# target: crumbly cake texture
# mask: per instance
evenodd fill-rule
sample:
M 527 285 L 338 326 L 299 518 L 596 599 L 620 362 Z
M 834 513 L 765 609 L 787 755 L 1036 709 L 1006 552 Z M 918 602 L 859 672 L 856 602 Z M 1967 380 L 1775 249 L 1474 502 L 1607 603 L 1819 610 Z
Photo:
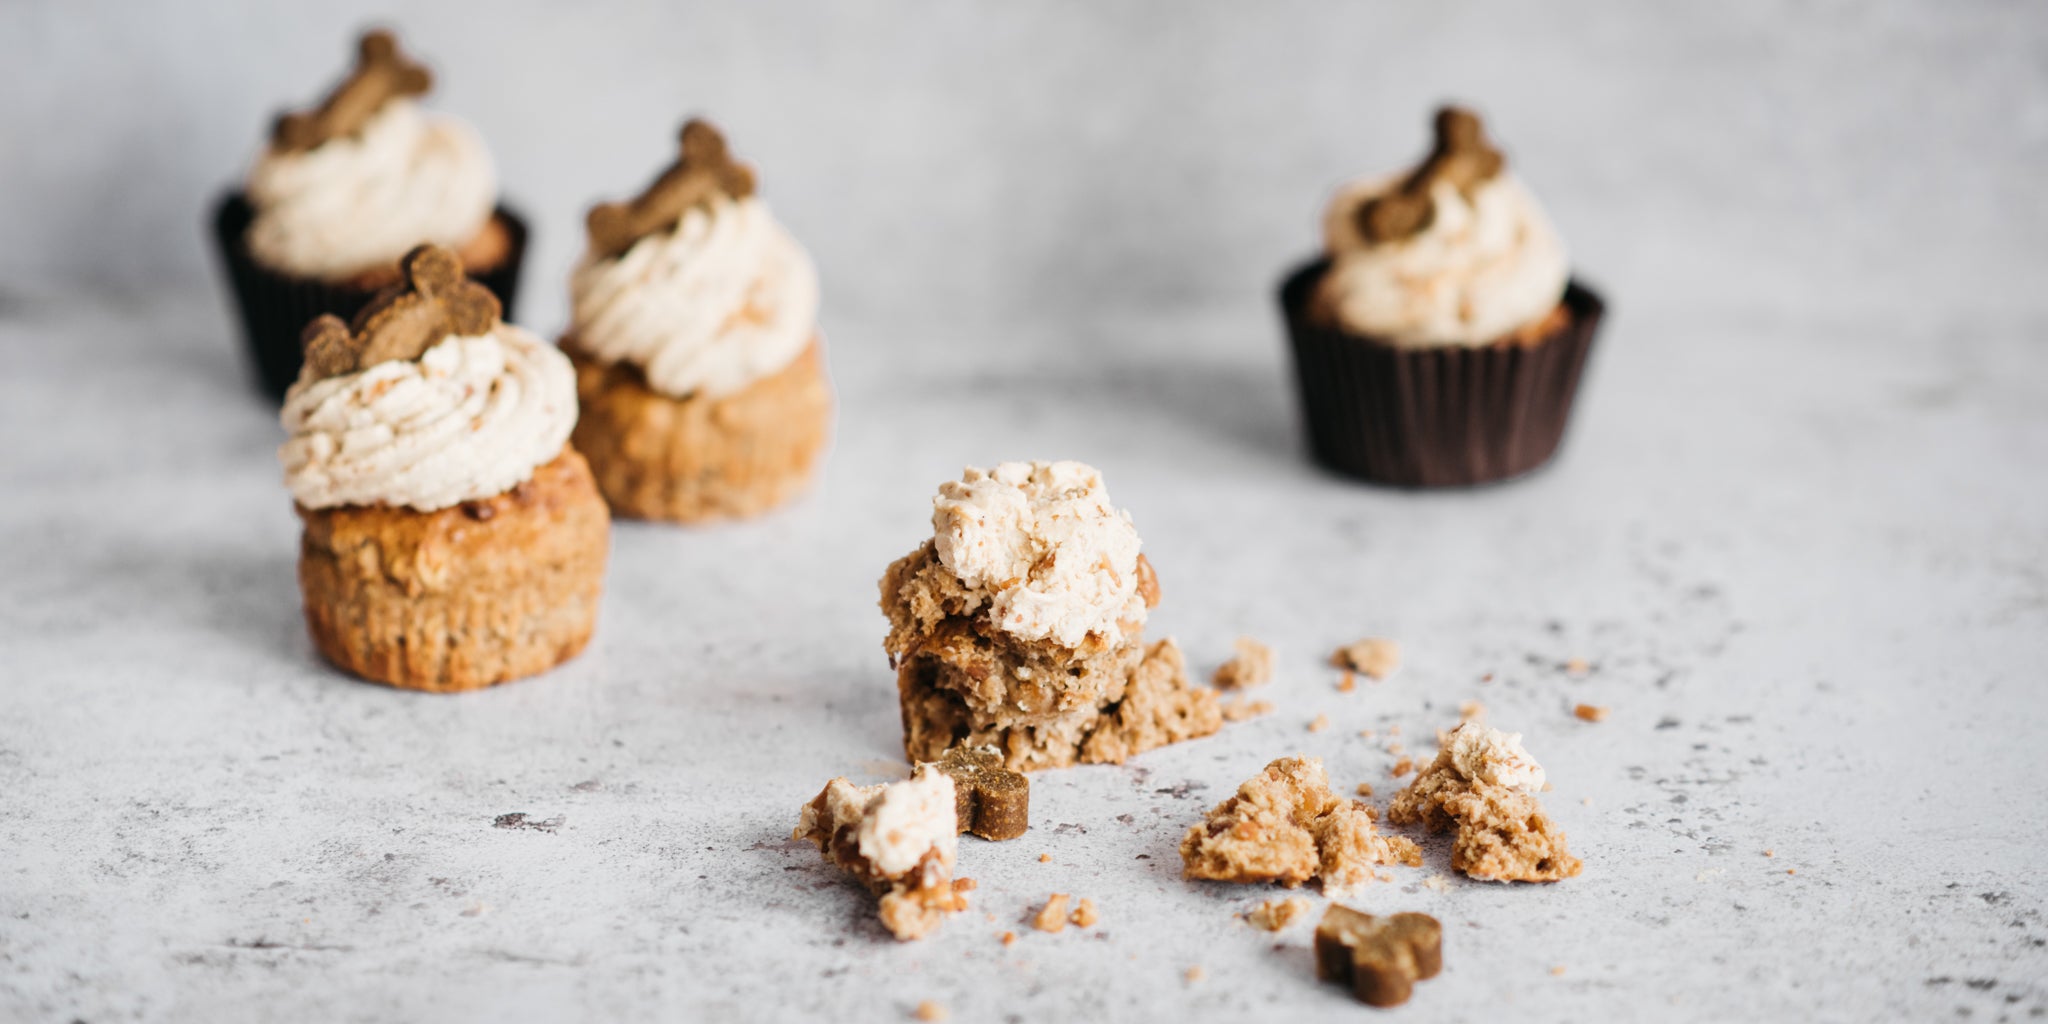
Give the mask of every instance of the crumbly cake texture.
M 1234 656 L 1217 669 L 1211 682 L 1218 690 L 1232 690 L 1264 685 L 1272 679 L 1274 655 L 1270 647 L 1250 637 L 1240 637 L 1234 642 Z
M 881 582 L 881 605 L 891 624 L 884 646 L 896 666 L 907 754 L 914 761 L 933 761 L 955 746 L 994 747 L 1011 770 L 1026 771 L 1084 763 L 1117 763 L 1158 746 L 1215 733 L 1223 719 L 1214 691 L 1191 685 L 1180 648 L 1169 637 L 1146 646 L 1139 624 L 1120 626 L 1115 637 L 1093 634 L 1071 649 L 1051 639 L 1024 640 L 996 625 L 983 611 L 979 596 L 939 560 L 934 542 L 928 542 L 890 566 Z M 1136 594 L 1155 605 L 1159 592 L 1148 562 L 1138 556 Z
M 555 459 L 536 469 L 528 481 L 503 494 L 428 513 L 379 506 L 297 510 L 303 522 L 299 576 L 308 628 L 315 645 L 330 662 L 365 679 L 409 689 L 447 693 L 475 689 L 544 671 L 578 654 L 589 640 L 597 615 L 609 542 L 609 515 L 582 457 L 566 447 Z
M 1395 864 L 1421 866 L 1420 851 L 1413 842 L 1398 836 L 1382 836 L 1375 830 L 1372 808 L 1332 792 L 1320 759 L 1298 756 L 1276 759 L 1206 815 L 1205 821 L 1188 829 L 1180 848 L 1187 878 L 1247 883 L 1276 882 L 1292 887 L 1320 878 L 1326 893 L 1341 893 L 1374 878 L 1373 865 Z
M 991 841 L 1003 841 L 1023 836 L 1029 827 L 1029 781 L 1027 776 L 1005 767 L 1002 752 L 994 747 L 956 747 L 947 751 L 931 766 L 951 778 L 955 787 L 957 830 Z
M 589 461 L 600 488 L 616 514 L 633 518 L 690 523 L 758 515 L 791 499 L 807 485 L 829 439 L 832 399 L 819 340 L 788 366 L 728 396 L 675 398 L 651 390 L 640 370 L 628 363 L 602 364 L 579 349 L 572 337 L 561 343 L 576 369 L 581 413 L 571 442 Z
M 923 764 L 909 780 L 885 785 L 857 786 L 842 777 L 831 780 L 815 799 L 805 804 L 791 838 L 813 842 L 828 861 L 847 872 L 880 896 L 879 917 L 885 927 L 899 940 L 919 939 L 939 927 L 946 915 L 966 909 L 965 891 L 973 887 L 969 880 L 952 878 L 957 850 L 954 785 L 949 775 Z
M 1436 832 L 1453 827 L 1452 867 L 1474 878 L 1496 881 L 1551 882 L 1579 875 L 1583 862 L 1569 853 L 1565 834 L 1546 816 L 1536 795 L 1547 784 L 1542 769 L 1521 747 L 1519 734 L 1506 734 L 1475 721 L 1464 721 L 1444 735 L 1437 757 L 1389 804 L 1388 817 L 1395 825 L 1421 824 Z
M 1415 982 L 1435 977 L 1442 970 L 1441 925 L 1433 916 L 1417 913 L 1402 913 L 1380 917 L 1332 904 L 1318 924 L 1314 938 L 1318 977 L 1350 987 L 1359 1000 L 1375 1007 L 1395 1007 L 1409 1000 Z

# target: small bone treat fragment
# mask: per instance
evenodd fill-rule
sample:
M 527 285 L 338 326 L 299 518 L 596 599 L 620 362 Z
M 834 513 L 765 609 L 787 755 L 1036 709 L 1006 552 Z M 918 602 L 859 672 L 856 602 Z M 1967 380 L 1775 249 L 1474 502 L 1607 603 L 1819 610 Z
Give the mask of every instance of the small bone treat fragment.
M 965 894 L 956 889 L 952 875 L 958 843 L 952 779 L 929 766 L 919 766 L 910 780 L 883 785 L 857 786 L 842 778 L 832 779 L 818 796 L 804 806 L 792 838 L 812 841 L 828 860 L 880 895 L 880 918 L 899 941 L 920 938 L 937 928 L 945 915 L 966 909 Z
M 947 750 L 933 766 L 951 778 L 955 785 L 959 831 L 972 833 L 986 840 L 999 841 L 1020 837 L 1028 830 L 1029 780 L 1024 774 L 1005 768 L 1003 754 L 993 746 L 957 747 Z
M 1208 812 L 1204 822 L 1189 828 L 1181 846 L 1186 878 L 1248 883 L 1273 881 L 1292 887 L 1320 878 L 1326 893 L 1342 892 L 1373 878 L 1373 864 L 1421 865 L 1420 850 L 1406 838 L 1380 835 L 1374 827 L 1374 811 L 1331 791 L 1320 759 L 1298 756 L 1275 760 L 1259 774 L 1241 785 L 1236 793 Z
M 1400 647 L 1395 641 L 1381 638 L 1368 638 L 1338 649 L 1332 656 L 1332 664 L 1336 667 L 1360 672 L 1375 680 L 1384 680 L 1400 666 Z
M 1247 923 L 1263 931 L 1276 932 L 1283 930 L 1309 913 L 1313 907 L 1310 901 L 1302 897 L 1295 896 L 1280 900 L 1267 900 L 1245 915 Z
M 1055 933 L 1062 931 L 1067 924 L 1069 911 L 1070 895 L 1063 893 L 1053 893 L 1031 920 L 1032 927 L 1042 932 Z
M 1331 905 L 1318 924 L 1315 938 L 1318 977 L 1350 987 L 1359 1000 L 1375 1007 L 1399 1006 L 1409 1000 L 1415 982 L 1435 977 L 1441 970 L 1441 926 L 1435 918 L 1419 913 L 1401 913 L 1381 918 L 1339 905 Z
M 1239 637 L 1234 643 L 1234 655 L 1219 668 L 1212 677 L 1212 685 L 1219 690 L 1232 690 L 1264 685 L 1272 679 L 1274 655 L 1270 647 L 1250 637 Z
M 1445 734 L 1437 757 L 1389 804 L 1388 818 L 1397 825 L 1423 824 L 1434 832 L 1455 827 L 1452 852 L 1452 868 L 1481 880 L 1547 882 L 1577 876 L 1583 863 L 1569 852 L 1564 833 L 1546 816 L 1535 794 L 1547 788 L 1544 771 L 1520 744 L 1520 734 L 1505 733 L 1477 722 L 1463 722 Z

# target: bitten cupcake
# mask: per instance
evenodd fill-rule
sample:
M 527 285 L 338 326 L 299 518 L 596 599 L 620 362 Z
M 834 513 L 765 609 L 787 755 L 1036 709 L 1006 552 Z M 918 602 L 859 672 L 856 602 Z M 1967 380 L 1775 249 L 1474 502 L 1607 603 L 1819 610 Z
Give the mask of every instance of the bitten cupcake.
M 1358 181 L 1341 189 L 1325 214 L 1325 255 L 1288 276 L 1281 290 L 1313 454 L 1329 468 L 1375 482 L 1414 487 L 1470 485 L 1516 476 L 1547 462 L 1559 444 L 1604 305 L 1599 297 L 1571 278 L 1566 253 L 1554 227 L 1526 188 L 1510 174 L 1475 113 L 1446 107 L 1435 118 L 1435 146 L 1414 171 Z
M 498 301 L 487 289 L 464 278 L 458 257 L 444 248 L 423 246 L 404 256 L 401 283 L 381 293 L 349 323 L 323 315 L 304 330 L 306 363 L 286 397 L 280 419 L 290 436 L 279 452 L 303 528 L 299 574 L 308 626 L 317 648 L 333 663 L 364 678 L 410 689 L 444 691 L 472 690 L 545 670 L 579 653 L 594 628 L 608 547 L 609 514 L 583 459 L 567 444 L 577 413 L 573 368 L 553 345 L 501 320 Z
M 806 486 L 828 438 L 832 401 L 816 325 L 820 286 L 807 254 L 756 195 L 753 170 L 731 159 L 721 133 L 703 120 L 690 120 L 681 131 L 681 158 L 634 200 L 596 206 L 588 216 L 589 250 L 573 274 L 571 323 L 561 345 L 576 366 L 582 413 L 573 437 L 615 513 L 636 518 L 692 522 L 759 514 L 787 500 Z
M 225 197 L 216 212 L 214 227 L 261 384 L 275 398 L 299 376 L 299 331 L 321 313 L 351 318 L 381 289 L 399 281 L 398 259 L 423 242 L 455 248 L 473 277 L 511 308 L 527 234 L 523 222 L 498 204 L 495 170 L 481 140 L 470 127 L 453 119 L 426 113 L 415 100 L 432 86 L 431 72 L 403 54 L 393 34 L 379 29 L 360 38 L 356 67 L 318 107 L 278 117 L 269 141 L 240 190 Z

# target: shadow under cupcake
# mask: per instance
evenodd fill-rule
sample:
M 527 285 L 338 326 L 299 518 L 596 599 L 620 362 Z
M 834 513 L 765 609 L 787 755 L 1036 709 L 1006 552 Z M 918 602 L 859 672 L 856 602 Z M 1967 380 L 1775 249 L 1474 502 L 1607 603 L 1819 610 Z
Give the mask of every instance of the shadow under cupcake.
M 463 122 L 425 113 L 414 100 L 432 88 L 432 73 L 403 54 L 393 34 L 378 29 L 360 37 L 356 67 L 317 108 L 281 116 L 243 187 L 225 194 L 215 206 L 211 224 L 261 391 L 278 400 L 297 378 L 302 361 L 300 331 L 321 313 L 350 319 L 382 289 L 400 283 L 399 259 L 418 244 L 441 244 L 455 250 L 473 279 L 494 293 L 510 316 L 527 240 L 526 223 L 498 202 L 495 172 L 480 138 Z
M 1311 450 L 1317 461 L 1338 472 L 1376 483 L 1409 487 L 1465 486 L 1509 479 L 1548 462 L 1561 442 L 1605 303 L 1591 289 L 1571 278 L 1564 248 L 1549 220 L 1490 143 L 1476 114 L 1446 107 L 1435 118 L 1435 146 L 1422 164 L 1411 172 L 1358 181 L 1339 190 L 1324 219 L 1325 255 L 1293 271 L 1282 284 L 1280 299 L 1289 332 Z

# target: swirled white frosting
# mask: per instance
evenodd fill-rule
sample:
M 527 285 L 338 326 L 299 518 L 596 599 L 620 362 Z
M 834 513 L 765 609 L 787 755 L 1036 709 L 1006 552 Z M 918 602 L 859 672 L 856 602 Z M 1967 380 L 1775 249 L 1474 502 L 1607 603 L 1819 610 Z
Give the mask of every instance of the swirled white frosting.
M 1485 345 L 1549 314 L 1561 300 L 1569 277 L 1566 251 L 1556 231 L 1529 191 L 1505 171 L 1479 186 L 1469 200 L 1453 185 L 1440 182 L 1431 193 L 1435 211 L 1430 225 L 1416 236 L 1372 244 L 1361 236 L 1354 214 L 1365 201 L 1396 189 L 1406 174 L 1359 181 L 1342 188 L 1328 208 L 1324 225 L 1326 248 L 1333 263 L 1322 284 L 1324 302 L 1344 328 L 1407 347 Z
M 332 139 L 310 150 L 291 152 L 269 149 L 258 160 L 247 179 L 246 194 L 256 213 L 246 238 L 254 256 L 276 270 L 308 277 L 339 279 L 396 261 L 415 246 L 429 242 L 457 248 L 472 239 L 491 218 L 496 201 L 496 174 L 481 140 L 469 126 L 453 119 L 428 115 L 410 99 L 391 100 L 354 135 Z
M 280 420 L 290 436 L 280 450 L 287 484 L 298 504 L 310 508 L 381 505 L 431 511 L 497 495 L 530 478 L 535 469 L 560 455 L 578 415 L 573 366 L 558 349 L 520 328 L 501 324 L 493 333 L 477 336 L 449 336 L 415 360 L 389 360 L 352 374 L 313 379 L 307 370 L 288 391 Z
M 646 236 L 617 258 L 585 258 L 572 277 L 571 333 L 578 347 L 605 363 L 626 361 L 640 368 L 651 387 L 673 397 L 728 395 L 791 364 L 814 336 L 819 297 L 818 277 L 807 253 L 755 197 L 734 201 L 721 195 L 706 207 L 691 208 L 673 230 Z
M 1080 462 L 1004 462 L 991 471 L 968 467 L 960 480 L 944 483 L 934 501 L 933 525 L 938 559 L 970 589 L 985 590 L 992 620 L 1001 629 L 1026 640 L 1049 638 L 1068 648 L 1077 647 L 1092 633 L 1114 636 L 1120 622 L 1143 623 L 1148 611 L 1137 590 L 1140 540 L 1128 514 L 1112 505 L 1098 471 Z

